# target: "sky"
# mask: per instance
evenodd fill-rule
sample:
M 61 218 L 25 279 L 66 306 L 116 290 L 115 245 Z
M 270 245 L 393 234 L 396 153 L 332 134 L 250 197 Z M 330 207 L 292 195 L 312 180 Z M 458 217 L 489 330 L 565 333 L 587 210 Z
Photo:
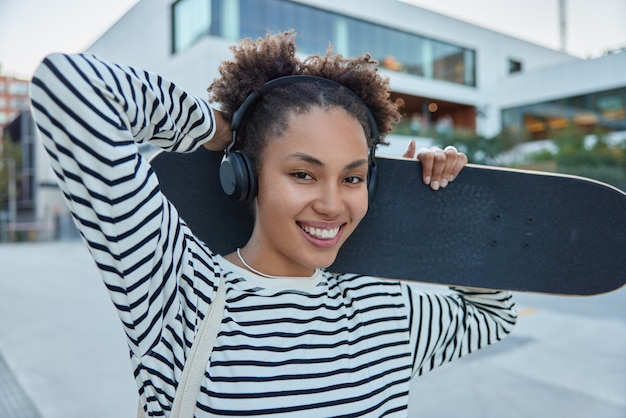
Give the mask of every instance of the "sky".
M 30 78 L 36 67 L 46 54 L 53 52 L 79 52 L 84 50 L 131 8 L 139 0 L 0 0 L 0 72 Z M 461 20 L 555 49 L 560 49 L 559 12 L 559 0 L 402 0 Z M 567 0 L 567 52 L 582 58 L 600 57 L 606 50 L 626 46 L 626 0 Z

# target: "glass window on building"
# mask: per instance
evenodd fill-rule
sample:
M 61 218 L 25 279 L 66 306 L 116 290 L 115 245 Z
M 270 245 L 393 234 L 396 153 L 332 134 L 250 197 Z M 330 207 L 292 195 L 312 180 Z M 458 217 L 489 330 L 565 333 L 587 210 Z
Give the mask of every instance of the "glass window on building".
M 172 6 L 172 21 L 174 30 L 172 36 L 172 48 L 174 52 L 186 49 L 202 37 L 208 34 L 211 27 L 212 18 L 211 11 L 211 0 L 178 0 Z
M 517 132 L 522 140 L 539 140 L 552 138 L 561 130 L 573 125 L 588 132 L 600 129 L 611 131 L 626 131 L 626 87 L 615 89 L 524 106 L 503 110 L 502 114 L 503 128 L 510 132 Z
M 439 42 L 433 44 L 433 78 L 440 80 L 450 81 L 455 83 L 464 84 L 465 82 L 465 71 L 464 69 L 465 59 L 462 48 L 452 45 Z
M 274 33 L 292 29 L 296 30 L 299 51 L 308 54 L 323 54 L 331 43 L 335 52 L 348 56 L 357 56 L 368 52 L 387 70 L 404 72 L 423 77 L 467 85 L 475 87 L 475 51 L 406 32 L 287 0 L 179 0 L 172 6 L 173 22 L 173 53 L 184 50 L 206 34 L 234 40 L 244 37 L 256 38 L 265 36 L 269 31 Z
M 15 97 L 10 99 L 10 107 L 14 109 L 26 110 L 29 109 L 30 103 L 29 104 L 29 99 L 26 97 Z
M 11 94 L 22 95 L 27 95 L 28 93 L 29 87 L 29 83 L 25 81 L 14 81 L 9 84 L 8 92 Z
M 328 47 L 330 39 L 335 39 L 336 21 L 337 15 L 323 10 L 302 5 L 287 1 L 273 0 L 240 0 L 240 4 L 245 4 L 245 8 L 240 6 L 238 19 L 240 31 L 236 38 L 248 37 L 253 38 L 263 37 L 267 33 L 295 29 L 297 33 L 297 40 L 299 49 L 310 54 L 323 54 Z M 211 34 L 220 36 L 220 34 L 212 32 Z
M 508 70 L 509 74 L 511 74 L 518 73 L 522 71 L 522 62 L 518 60 L 510 59 L 508 61 Z
M 592 106 L 595 112 L 599 115 L 601 119 L 609 122 L 614 121 L 618 121 L 626 119 L 626 92 L 624 91 L 615 90 L 612 91 L 600 93 L 592 97 Z
M 265 34 L 269 27 L 268 25 L 272 20 L 280 18 L 277 16 L 272 16 L 273 12 L 281 12 L 284 14 L 288 14 L 287 7 L 281 11 L 273 11 L 271 5 L 263 1 L 253 0 L 248 0 L 243 8 L 240 7 L 238 15 L 232 17 L 237 19 L 239 28 L 239 33 L 236 34 L 236 38 L 256 38 Z M 219 36 L 221 34 L 211 31 L 211 34 Z

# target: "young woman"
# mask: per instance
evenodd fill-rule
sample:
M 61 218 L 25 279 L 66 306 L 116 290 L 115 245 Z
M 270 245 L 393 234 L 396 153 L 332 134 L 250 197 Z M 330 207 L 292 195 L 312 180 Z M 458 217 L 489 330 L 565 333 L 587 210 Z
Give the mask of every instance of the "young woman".
M 373 124 L 366 118 L 369 109 L 383 138 L 399 115 L 388 97 L 388 82 L 377 73 L 375 63 L 367 56 L 350 60 L 331 54 L 298 60 L 292 32 L 254 41 L 246 40 L 233 48 L 234 60 L 221 64 L 219 77 L 210 88 L 212 99 L 220 104 L 221 113 L 156 74 L 105 62 L 91 55 L 51 55 L 40 65 L 32 81 L 32 102 L 37 125 L 69 207 L 104 280 L 125 329 L 142 402 L 148 416 L 168 416 L 190 347 L 220 284 L 226 287 L 226 307 L 196 405 L 196 416 L 373 416 L 406 416 L 410 378 L 503 338 L 516 323 L 512 299 L 507 292 L 453 289 L 449 295 L 423 294 L 407 283 L 325 271 L 367 211 Z M 235 148 L 240 148 L 249 158 L 258 192 L 251 192 L 256 222 L 250 242 L 232 254 L 218 255 L 196 238 L 160 191 L 157 177 L 137 151 L 137 143 L 147 142 L 173 152 L 191 152 L 202 146 L 221 151 L 231 143 L 230 120 L 251 91 L 261 91 L 266 82 L 293 74 L 316 76 L 339 82 L 341 89 L 313 78 L 281 84 L 265 91 L 249 111 L 237 133 Z M 465 156 L 452 149 L 422 151 L 418 157 L 424 162 L 424 181 L 436 190 L 454 179 L 466 161 Z

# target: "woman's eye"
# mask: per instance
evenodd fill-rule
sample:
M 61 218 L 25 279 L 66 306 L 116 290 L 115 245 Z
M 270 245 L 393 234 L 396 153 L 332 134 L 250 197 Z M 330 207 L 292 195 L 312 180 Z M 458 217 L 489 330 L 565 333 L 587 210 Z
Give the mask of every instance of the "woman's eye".
M 345 179 L 346 183 L 353 184 L 357 184 L 363 181 L 362 177 L 356 176 L 350 176 Z
M 308 180 L 313 178 L 307 173 L 303 172 L 302 172 L 296 172 L 292 174 L 294 177 L 300 180 Z

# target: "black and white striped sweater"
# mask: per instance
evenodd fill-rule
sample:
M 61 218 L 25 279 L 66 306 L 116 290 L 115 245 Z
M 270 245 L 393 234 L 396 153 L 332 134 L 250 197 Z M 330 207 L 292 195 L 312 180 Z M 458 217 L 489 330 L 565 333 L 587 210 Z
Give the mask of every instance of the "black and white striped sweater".
M 168 416 L 183 366 L 200 322 L 221 280 L 227 285 L 226 310 L 197 403 L 196 416 L 352 417 L 406 416 L 410 378 L 503 338 L 512 328 L 516 318 L 511 294 L 457 289 L 448 295 L 422 293 L 405 283 L 348 274 L 334 275 L 320 269 L 310 278 L 263 279 L 233 265 L 199 242 L 160 191 L 158 181 L 148 162 L 139 155 L 137 143 L 147 142 L 173 152 L 192 152 L 212 137 L 215 121 L 207 103 L 188 94 L 156 74 L 104 62 L 91 55 L 50 55 L 38 68 L 32 81 L 32 105 L 39 132 L 74 219 L 103 277 L 126 333 L 139 391 L 150 416 Z

